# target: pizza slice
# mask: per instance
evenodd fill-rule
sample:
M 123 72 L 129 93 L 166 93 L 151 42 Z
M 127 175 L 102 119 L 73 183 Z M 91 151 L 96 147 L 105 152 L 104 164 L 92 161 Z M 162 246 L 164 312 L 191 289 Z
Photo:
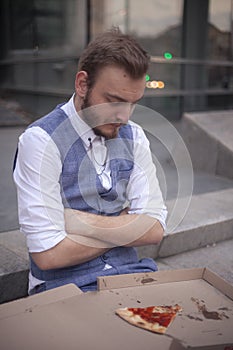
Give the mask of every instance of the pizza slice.
M 144 329 L 157 333 L 164 334 L 169 326 L 176 316 L 178 312 L 182 310 L 181 306 L 177 305 L 173 306 L 151 306 L 143 308 L 130 308 L 126 307 L 124 308 L 120 308 L 115 311 L 117 315 L 118 315 L 125 320 L 131 324 Z

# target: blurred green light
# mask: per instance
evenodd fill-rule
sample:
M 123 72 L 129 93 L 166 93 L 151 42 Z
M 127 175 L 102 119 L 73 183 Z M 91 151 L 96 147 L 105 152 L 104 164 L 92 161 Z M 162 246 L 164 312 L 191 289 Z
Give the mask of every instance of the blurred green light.
M 146 75 L 146 79 L 145 77 L 146 81 L 148 81 L 150 80 L 150 77 L 147 73 Z
M 169 60 L 173 58 L 173 55 L 169 52 L 165 52 L 164 54 L 164 58 Z

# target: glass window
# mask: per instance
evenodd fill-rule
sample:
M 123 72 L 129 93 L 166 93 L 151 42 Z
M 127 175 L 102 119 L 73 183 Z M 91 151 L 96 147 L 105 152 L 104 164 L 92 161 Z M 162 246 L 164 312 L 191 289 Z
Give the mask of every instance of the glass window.
M 138 0 L 110 0 L 106 1 L 102 0 L 92 0 L 91 5 L 92 12 L 91 21 L 91 37 L 95 37 L 99 33 L 110 28 L 114 25 L 119 26 L 123 32 L 130 33 L 137 37 L 146 50 L 152 55 L 163 56 L 166 52 L 170 53 L 174 56 L 181 56 L 181 38 L 182 24 L 183 0 L 148 0 L 144 1 Z
M 231 0 L 211 0 L 209 4 L 209 18 L 208 41 L 208 58 L 215 60 L 230 60 L 231 58 Z
M 183 1 L 177 0 L 173 1 L 165 0 L 148 0 L 145 2 L 138 0 L 136 1 L 130 0 L 128 6 L 128 19 L 127 21 L 128 31 L 135 34 L 147 51 L 149 51 L 151 55 L 158 56 L 162 56 L 167 52 L 171 53 L 173 56 L 180 56 L 181 46 L 181 29 L 183 5 Z
M 65 1 L 61 0 L 16 0 L 18 1 L 10 0 L 9 7 L 10 5 L 10 41 L 12 50 L 42 48 L 42 49 L 60 46 L 64 40 L 64 25 L 63 18 Z
M 209 7 L 209 17 L 208 40 L 208 52 L 207 50 L 208 59 L 219 61 L 228 61 L 232 59 L 231 36 L 231 18 L 232 12 L 231 6 L 232 0 L 210 0 Z M 212 66 L 208 67 L 208 82 L 210 88 L 221 88 L 225 89 L 232 88 L 233 80 L 232 67 L 228 66 L 223 66 Z
M 91 21 L 90 26 L 91 38 L 93 38 L 98 34 L 114 26 L 118 26 L 124 32 L 134 35 L 144 48 L 148 51 L 151 56 L 157 56 L 164 57 L 171 61 L 173 57 L 180 57 L 181 55 L 183 4 L 183 0 L 148 0 L 144 1 L 138 0 L 110 0 L 106 1 L 102 0 L 91 0 Z M 180 66 L 176 64 L 151 63 L 150 68 L 148 73 L 147 92 L 167 90 L 179 89 L 180 83 Z

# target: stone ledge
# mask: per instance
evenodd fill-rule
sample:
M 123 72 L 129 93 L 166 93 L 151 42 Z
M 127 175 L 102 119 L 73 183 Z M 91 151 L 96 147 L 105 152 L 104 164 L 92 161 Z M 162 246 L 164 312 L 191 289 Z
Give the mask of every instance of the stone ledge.
M 168 257 L 155 259 L 160 271 L 164 270 L 179 269 L 201 268 L 205 267 L 211 270 L 233 285 L 233 275 L 232 271 L 233 265 L 233 257 L 232 253 L 233 249 L 233 239 L 227 240 L 202 248 L 197 249 Z
M 209 245 L 214 243 L 233 238 L 233 188 L 225 190 L 202 194 L 192 197 L 188 211 L 187 211 L 183 220 L 173 232 L 165 236 L 160 244 L 156 246 L 146 246 L 138 248 L 139 256 L 142 257 L 149 256 L 155 259 L 174 255 Z M 172 209 L 174 201 L 171 200 L 167 202 L 168 209 Z
M 0 276 L 0 285 L 2 285 L 0 295 L 0 304 L 3 303 L 11 301 L 28 296 L 28 269 L 25 268 L 25 269 L 21 271 L 13 272 L 6 274 Z
M 220 141 L 223 145 L 233 153 L 233 140 L 232 136 L 233 128 L 233 110 L 227 110 L 229 111 L 223 110 L 225 111 L 216 111 L 192 113 L 185 113 L 183 117 L 185 120 L 189 120 L 198 127 L 203 130 L 216 141 Z
M 5 246 L 0 243 L 0 264 L 1 268 L 0 273 L 0 303 L 7 302 L 19 298 L 23 297 L 27 295 L 28 283 L 28 275 L 29 265 L 28 260 L 23 258 L 15 252 L 9 249 Z M 14 239 L 14 232 L 7 232 L 13 241 Z M 21 246 L 20 249 L 25 250 L 26 254 L 26 246 Z
M 233 167 L 229 165 L 233 163 L 233 140 L 232 136 L 233 132 L 233 110 L 229 111 L 208 112 L 198 113 L 185 113 L 182 119 L 182 133 L 184 141 L 189 151 L 192 161 L 194 170 L 199 171 L 204 171 L 224 176 L 233 179 Z

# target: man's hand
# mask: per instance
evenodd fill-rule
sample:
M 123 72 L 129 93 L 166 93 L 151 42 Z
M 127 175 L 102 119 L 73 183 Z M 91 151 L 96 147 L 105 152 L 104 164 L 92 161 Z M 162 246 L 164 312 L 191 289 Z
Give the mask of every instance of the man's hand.
M 120 216 L 123 215 L 127 215 L 129 210 L 129 207 L 127 207 L 121 211 Z

